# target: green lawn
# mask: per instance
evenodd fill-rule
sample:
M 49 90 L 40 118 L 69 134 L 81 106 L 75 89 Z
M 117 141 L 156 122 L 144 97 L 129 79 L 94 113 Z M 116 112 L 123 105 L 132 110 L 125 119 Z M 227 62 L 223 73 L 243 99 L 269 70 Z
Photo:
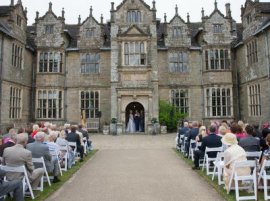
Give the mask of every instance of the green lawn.
M 51 187 L 50 185 L 49 187 L 47 183 L 44 183 L 44 191 L 42 192 L 38 191 L 34 191 L 35 195 L 35 201 L 40 201 L 44 200 L 54 193 L 55 192 L 68 180 L 72 177 L 74 173 L 75 173 L 79 170 L 81 166 L 85 164 L 98 150 L 93 150 L 85 157 L 83 162 L 78 162 L 70 169 L 67 172 L 63 171 L 63 176 L 58 177 L 61 181 L 57 183 L 52 183 Z M 32 199 L 27 197 L 25 200 L 28 201 L 32 200 Z
M 218 181 L 216 176 L 213 182 L 212 179 L 212 175 L 207 177 L 206 172 L 207 171 L 197 170 L 196 171 L 198 174 L 199 175 L 206 180 L 208 184 L 212 186 L 225 200 L 230 201 L 235 201 L 235 192 L 233 191 L 230 192 L 230 194 L 227 194 L 226 190 L 224 189 L 224 185 L 218 185 Z M 184 157 L 180 152 L 175 149 L 176 152 L 179 157 L 183 160 L 191 167 L 193 166 L 193 161 Z M 263 191 L 259 191 L 258 196 L 258 200 L 264 200 Z M 243 196 L 244 195 L 248 195 L 247 192 L 243 191 L 239 194 Z

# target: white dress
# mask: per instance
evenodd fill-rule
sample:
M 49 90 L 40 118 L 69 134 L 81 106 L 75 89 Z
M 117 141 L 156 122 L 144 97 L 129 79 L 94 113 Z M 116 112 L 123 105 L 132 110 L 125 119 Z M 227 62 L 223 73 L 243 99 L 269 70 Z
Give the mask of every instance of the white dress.
M 132 114 L 129 115 L 129 120 L 127 126 L 126 132 L 129 133 L 134 133 L 135 131 L 135 124 L 134 119 Z

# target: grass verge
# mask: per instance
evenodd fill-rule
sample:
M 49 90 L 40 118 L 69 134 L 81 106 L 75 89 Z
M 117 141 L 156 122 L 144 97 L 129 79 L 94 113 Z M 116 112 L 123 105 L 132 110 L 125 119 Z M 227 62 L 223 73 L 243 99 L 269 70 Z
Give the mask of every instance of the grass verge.
M 198 175 L 199 175 L 212 187 L 226 200 L 229 201 L 235 201 L 235 195 L 234 191 L 231 191 L 230 194 L 227 194 L 227 192 L 224 188 L 223 189 L 224 185 L 218 185 L 217 177 L 216 176 L 213 182 L 212 178 L 212 174 L 211 176 L 207 176 L 205 171 L 199 170 L 193 170 L 196 171 Z M 194 165 L 193 161 L 184 157 L 183 154 L 182 154 L 174 148 L 175 151 L 180 158 L 184 161 L 191 167 Z M 259 191 L 258 194 L 258 200 L 264 200 L 263 191 Z M 243 192 L 240 192 L 240 196 L 248 195 L 245 191 L 241 191 Z
M 57 183 L 52 183 L 51 187 L 50 185 L 49 187 L 47 183 L 44 183 L 44 191 L 42 192 L 38 191 L 34 191 L 35 195 L 35 201 L 43 201 L 55 192 L 68 180 L 73 176 L 73 174 L 77 172 L 81 167 L 83 165 L 99 150 L 93 150 L 85 157 L 83 162 L 78 162 L 70 169 L 67 172 L 63 171 L 63 175 L 58 178 L 61 180 L 61 181 Z M 29 201 L 33 199 L 27 197 L 25 200 L 25 201 Z

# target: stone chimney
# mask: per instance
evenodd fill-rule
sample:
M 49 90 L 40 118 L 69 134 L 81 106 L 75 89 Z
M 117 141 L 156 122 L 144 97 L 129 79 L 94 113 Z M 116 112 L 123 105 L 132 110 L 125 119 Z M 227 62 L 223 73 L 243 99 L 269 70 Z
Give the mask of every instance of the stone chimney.
M 178 16 L 178 6 L 176 4 L 175 11 L 175 15 Z
M 39 13 L 40 12 L 36 11 L 36 16 L 35 20 L 37 21 L 39 17 Z
M 10 6 L 14 6 L 14 0 L 11 0 L 10 5 Z
M 111 11 L 114 11 L 114 2 L 111 2 Z
M 230 3 L 226 3 L 225 5 L 226 11 L 226 17 L 231 17 L 231 12 Z
M 18 0 L 17 3 L 18 4 L 22 4 L 21 0 Z
M 216 0 L 215 0 L 214 4 L 215 8 L 216 11 L 218 9 L 217 2 Z

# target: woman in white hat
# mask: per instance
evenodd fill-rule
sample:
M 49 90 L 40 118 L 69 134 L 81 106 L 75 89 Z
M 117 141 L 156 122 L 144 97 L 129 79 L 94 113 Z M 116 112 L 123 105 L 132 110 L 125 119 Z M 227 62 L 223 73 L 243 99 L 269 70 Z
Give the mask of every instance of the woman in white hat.
M 224 171 L 223 175 L 225 184 L 225 187 L 228 193 L 229 190 L 229 183 L 233 168 L 235 162 L 239 161 L 243 161 L 247 160 L 246 155 L 246 153 L 244 149 L 238 145 L 238 143 L 237 139 L 235 135 L 231 133 L 227 133 L 227 134 L 223 136 L 222 141 L 223 144 L 228 146 L 228 147 L 224 153 Z M 246 167 L 248 168 L 238 168 L 236 171 L 239 176 L 242 175 L 246 175 L 250 173 L 250 168 Z

